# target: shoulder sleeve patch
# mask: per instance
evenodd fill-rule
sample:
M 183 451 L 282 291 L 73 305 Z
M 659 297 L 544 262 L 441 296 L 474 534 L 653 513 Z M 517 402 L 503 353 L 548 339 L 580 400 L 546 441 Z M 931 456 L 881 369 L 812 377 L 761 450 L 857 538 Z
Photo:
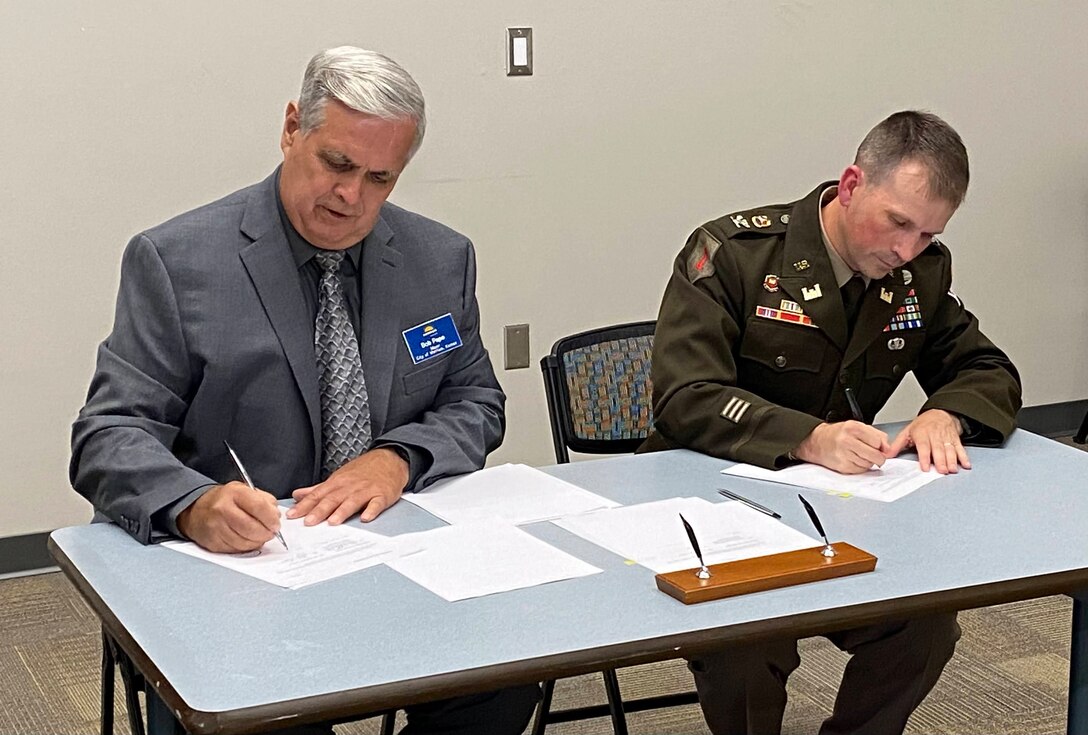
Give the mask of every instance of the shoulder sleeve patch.
M 687 259 L 686 268 L 687 276 L 690 282 L 694 283 L 700 279 L 714 275 L 715 271 L 713 260 L 718 250 L 721 246 L 721 242 L 701 227 L 696 233 L 694 245 Z

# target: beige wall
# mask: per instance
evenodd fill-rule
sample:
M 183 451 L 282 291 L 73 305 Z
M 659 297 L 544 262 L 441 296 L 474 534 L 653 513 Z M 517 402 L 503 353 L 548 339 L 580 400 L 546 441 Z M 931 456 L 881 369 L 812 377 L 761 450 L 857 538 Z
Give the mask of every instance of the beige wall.
M 305 60 L 320 47 L 349 42 L 382 50 L 412 70 L 427 94 L 431 124 L 428 139 L 392 199 L 469 233 L 478 248 L 484 335 L 509 396 L 508 440 L 492 460 L 545 464 L 553 461 L 537 361 L 557 337 L 594 325 L 653 317 L 672 257 L 694 225 L 733 209 L 800 197 L 822 179 L 837 177 L 864 131 L 894 108 L 924 107 L 942 114 L 960 130 L 973 157 L 973 188 L 945 238 L 956 254 L 957 290 L 1022 369 L 1028 405 L 1082 398 L 1088 384 L 1088 156 L 1085 132 L 1088 4 L 1077 2 L 908 2 L 633 0 L 611 3 L 482 1 L 280 2 L 24 2 L 0 0 L 0 96 L 5 106 L 0 138 L 0 231 L 3 243 L 0 391 L 0 537 L 87 521 L 90 509 L 67 487 L 68 427 L 86 392 L 96 346 L 110 328 L 120 252 L 131 233 L 265 176 L 278 162 L 277 133 L 285 102 L 295 95 Z M 508 24 L 534 27 L 536 74 L 531 78 L 505 78 L 503 42 Z M 502 324 L 531 322 L 533 368 L 501 371 Z M 915 387 L 897 396 L 882 418 L 911 416 L 919 395 Z

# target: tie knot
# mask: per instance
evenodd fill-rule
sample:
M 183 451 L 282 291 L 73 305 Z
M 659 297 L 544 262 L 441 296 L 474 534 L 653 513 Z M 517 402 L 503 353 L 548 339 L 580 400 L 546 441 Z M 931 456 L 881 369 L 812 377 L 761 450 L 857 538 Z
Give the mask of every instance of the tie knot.
M 344 251 L 320 251 L 314 256 L 324 271 L 329 272 L 337 272 L 343 259 L 344 255 Z

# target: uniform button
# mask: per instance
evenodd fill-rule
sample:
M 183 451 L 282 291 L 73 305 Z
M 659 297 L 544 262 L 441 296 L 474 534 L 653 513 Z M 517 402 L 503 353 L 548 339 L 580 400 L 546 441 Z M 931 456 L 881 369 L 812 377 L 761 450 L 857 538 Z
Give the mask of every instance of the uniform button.
M 892 371 L 894 375 L 899 376 L 902 372 L 902 368 L 899 364 L 895 364 Z
M 780 355 L 775 358 L 775 365 L 780 368 L 786 367 L 787 363 L 787 359 L 784 355 Z
M 844 372 L 839 375 L 839 382 L 844 385 L 847 384 L 848 380 L 848 375 Z
M 834 422 L 838 420 L 838 413 L 834 410 L 830 410 L 827 414 L 825 418 L 827 422 Z

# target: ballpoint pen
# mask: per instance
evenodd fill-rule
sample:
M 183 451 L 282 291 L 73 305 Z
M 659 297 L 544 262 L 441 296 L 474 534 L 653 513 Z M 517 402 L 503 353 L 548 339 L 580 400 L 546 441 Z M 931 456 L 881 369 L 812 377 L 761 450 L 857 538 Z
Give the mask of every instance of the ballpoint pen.
M 805 508 L 809 517 L 816 529 L 823 539 L 825 546 L 821 553 L 824 557 L 833 557 L 837 553 L 830 543 L 827 536 L 814 508 L 810 504 L 804 497 L 798 494 L 798 497 Z
M 865 422 L 865 419 L 852 388 L 846 387 L 844 390 L 851 412 L 853 419 L 860 422 Z
M 246 484 L 252 489 L 257 490 L 250 476 L 241 461 L 238 455 L 228 442 L 224 440 L 224 444 L 236 468 Z M 280 531 L 276 531 L 275 534 L 283 546 L 285 550 L 289 550 L 287 545 Z
M 781 519 L 781 515 L 774 511 L 754 501 L 723 488 L 718 490 L 719 494 L 727 498 L 741 503 L 755 510 L 766 514 L 777 519 Z
M 686 531 L 688 538 L 697 557 L 700 563 L 700 568 L 696 573 L 696 577 L 700 579 L 708 579 L 711 575 L 703 559 L 699 545 L 693 529 L 683 516 L 679 514 L 681 520 Z

